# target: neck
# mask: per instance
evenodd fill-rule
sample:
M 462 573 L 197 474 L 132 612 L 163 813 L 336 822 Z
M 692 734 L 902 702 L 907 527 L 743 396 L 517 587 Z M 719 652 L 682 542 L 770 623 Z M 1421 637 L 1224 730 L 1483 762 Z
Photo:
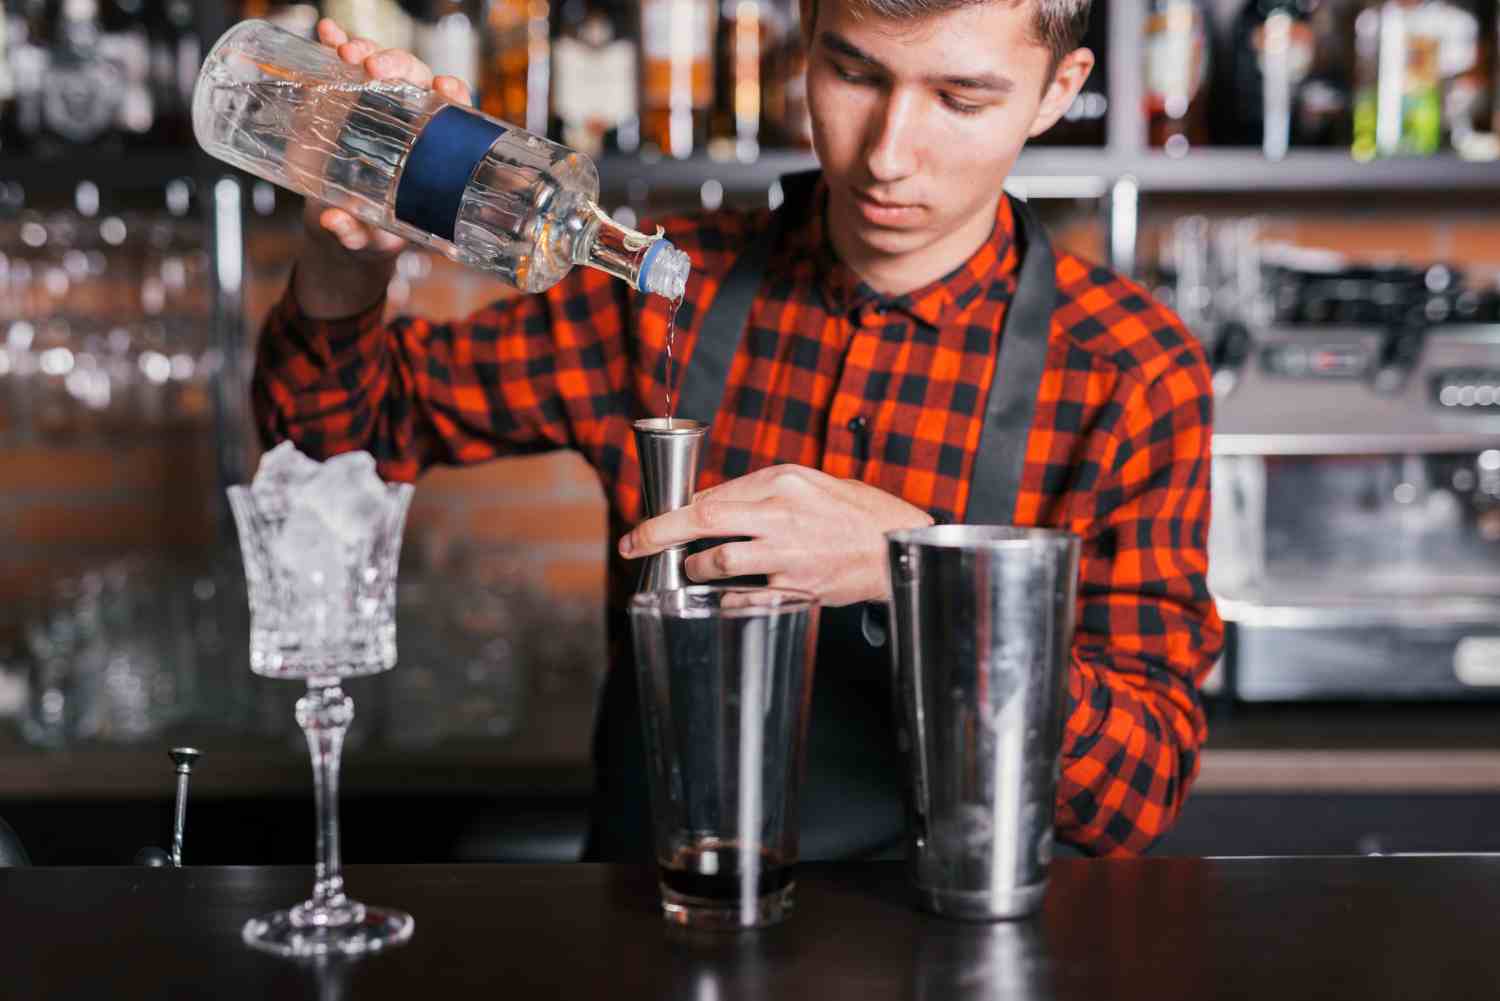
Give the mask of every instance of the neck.
M 902 252 L 890 252 L 871 247 L 852 236 L 856 229 L 852 222 L 856 209 L 848 201 L 830 197 L 828 204 L 829 239 L 839 259 L 877 292 L 885 296 L 899 296 L 923 287 L 951 273 L 971 257 L 990 237 L 996 224 L 999 201 L 1005 194 L 1001 191 L 981 209 L 976 210 L 968 222 L 925 246 Z

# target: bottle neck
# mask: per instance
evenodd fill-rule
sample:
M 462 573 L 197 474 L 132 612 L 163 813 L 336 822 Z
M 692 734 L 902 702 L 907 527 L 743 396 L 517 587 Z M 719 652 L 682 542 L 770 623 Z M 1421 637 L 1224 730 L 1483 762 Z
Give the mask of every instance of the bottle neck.
M 665 243 L 660 234 L 649 236 L 619 224 L 595 204 L 589 201 L 588 206 L 594 217 L 594 226 L 581 242 L 583 253 L 579 262 L 605 272 L 626 282 L 637 290 L 646 291 L 641 279 L 642 272 L 651 262 L 655 252 L 665 248 L 656 245 Z

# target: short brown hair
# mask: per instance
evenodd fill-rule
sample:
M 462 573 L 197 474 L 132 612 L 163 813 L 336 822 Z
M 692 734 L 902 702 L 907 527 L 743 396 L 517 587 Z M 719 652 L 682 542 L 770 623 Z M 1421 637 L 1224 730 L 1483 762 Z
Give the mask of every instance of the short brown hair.
M 1036 42 L 1049 50 L 1054 68 L 1067 54 L 1080 46 L 1088 28 L 1092 0 L 845 0 L 859 12 L 890 20 L 919 20 L 964 7 L 993 2 L 1002 2 L 1014 7 L 1027 2 L 1034 7 L 1033 37 Z M 809 0 L 808 31 L 815 26 L 819 0 Z

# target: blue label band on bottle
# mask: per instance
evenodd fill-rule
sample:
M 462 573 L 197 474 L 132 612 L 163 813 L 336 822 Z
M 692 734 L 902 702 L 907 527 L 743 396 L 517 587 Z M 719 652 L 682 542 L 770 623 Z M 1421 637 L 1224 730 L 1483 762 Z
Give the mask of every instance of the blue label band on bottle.
M 649 247 L 642 261 L 638 276 L 638 291 L 644 293 L 648 292 L 647 281 L 654 259 L 662 248 L 668 242 L 664 239 L 655 239 Z
M 396 219 L 450 241 L 454 240 L 456 223 L 463 196 L 476 167 L 507 129 L 460 107 L 448 106 L 435 113 L 418 137 L 408 157 L 398 186 L 395 209 Z

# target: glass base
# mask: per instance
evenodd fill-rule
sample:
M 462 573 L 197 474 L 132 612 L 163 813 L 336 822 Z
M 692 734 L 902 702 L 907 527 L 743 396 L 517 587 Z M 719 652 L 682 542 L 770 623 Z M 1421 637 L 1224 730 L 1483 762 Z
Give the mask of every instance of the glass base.
M 247 921 L 242 930 L 242 938 L 246 944 L 261 950 L 288 957 L 311 957 L 333 955 L 356 956 L 403 944 L 409 940 L 415 927 L 412 917 L 401 911 L 372 907 L 351 902 L 331 913 L 332 921 L 315 920 L 305 905 L 275 912 Z
M 792 913 L 795 882 L 779 890 L 742 903 L 732 900 L 716 900 L 682 894 L 668 888 L 663 883 L 660 887 L 663 915 L 668 921 L 687 927 L 721 931 L 735 931 L 772 926 L 781 922 Z
M 973 891 L 929 888 L 918 885 L 916 889 L 919 902 L 924 909 L 940 916 L 970 921 L 1002 921 L 1026 918 L 1040 910 L 1043 904 L 1047 885 L 1045 881 L 1035 885 L 987 891 Z

